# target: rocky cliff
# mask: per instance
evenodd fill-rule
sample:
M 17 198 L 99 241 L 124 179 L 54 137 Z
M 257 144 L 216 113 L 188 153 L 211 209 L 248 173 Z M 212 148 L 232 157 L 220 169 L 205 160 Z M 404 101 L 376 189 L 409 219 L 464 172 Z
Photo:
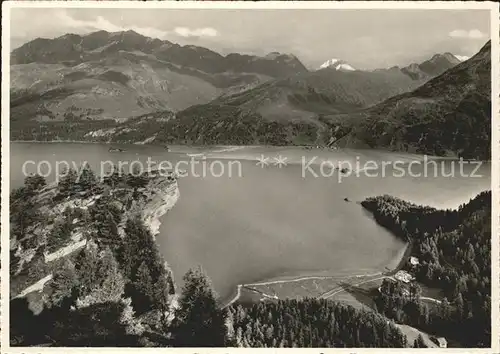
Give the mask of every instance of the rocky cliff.
M 134 188 L 125 184 L 119 184 L 112 187 L 105 183 L 100 183 L 91 191 L 73 193 L 61 196 L 61 186 L 55 183 L 46 186 L 27 198 L 27 202 L 34 207 L 32 211 L 37 219 L 23 231 L 22 237 L 16 237 L 15 232 L 11 237 L 11 298 L 23 297 L 34 292 L 43 292 L 44 286 L 51 281 L 53 268 L 65 258 L 73 258 L 81 251 L 87 247 L 88 242 L 95 238 L 102 226 L 91 215 L 96 213 L 98 203 L 111 204 L 120 212 L 116 233 L 122 238 L 126 237 L 124 230 L 129 219 L 139 218 L 154 236 L 159 233 L 160 218 L 174 206 L 180 195 L 175 174 L 153 171 L 146 177 L 142 187 Z

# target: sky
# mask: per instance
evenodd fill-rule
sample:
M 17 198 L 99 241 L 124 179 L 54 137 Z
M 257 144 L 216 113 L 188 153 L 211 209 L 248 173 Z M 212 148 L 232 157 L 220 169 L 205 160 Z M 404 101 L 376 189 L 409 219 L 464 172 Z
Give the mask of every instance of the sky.
M 11 50 L 37 37 L 52 38 L 69 33 L 84 34 L 100 30 L 114 31 L 133 30 L 141 34 L 184 45 L 188 44 L 206 47 L 222 54 L 234 52 L 261 55 L 276 51 L 296 55 L 308 68 L 316 68 L 328 59 L 335 58 L 345 60 L 357 69 L 371 69 L 405 65 L 425 60 L 437 53 L 450 52 L 458 56 L 472 57 L 490 38 L 489 10 L 338 10 L 282 10 L 180 9 L 168 9 L 38 8 L 13 8 L 11 12 Z

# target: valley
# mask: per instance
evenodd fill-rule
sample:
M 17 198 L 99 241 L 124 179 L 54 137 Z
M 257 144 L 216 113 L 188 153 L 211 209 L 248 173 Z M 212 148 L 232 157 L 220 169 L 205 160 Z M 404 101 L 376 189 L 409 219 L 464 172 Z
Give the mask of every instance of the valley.
M 43 12 L 28 7 L 16 9 L 11 28 L 9 116 L 9 155 L 8 177 L 1 188 L 9 188 L 9 224 L 7 228 L 10 267 L 9 330 L 11 347 L 368 348 L 490 348 L 492 344 L 492 257 L 491 253 L 492 187 L 492 67 L 491 14 L 485 10 L 455 11 L 312 9 L 298 11 L 270 9 L 134 9 L 48 8 Z
M 332 145 L 343 148 L 374 148 L 489 160 L 489 144 L 482 144 L 483 150 L 477 149 L 477 139 L 484 141 L 488 133 L 490 50 L 489 43 L 474 57 L 462 62 L 450 53 L 436 55 L 421 64 L 368 71 L 342 69 L 334 58 L 317 70 L 309 70 L 293 55 L 274 53 L 262 57 L 234 54 L 223 56 L 204 48 L 193 46 L 182 46 L 140 35 L 132 31 L 112 33 L 101 31 L 84 36 L 68 35 L 53 39 L 36 40 L 12 51 L 11 82 L 11 113 L 12 139 L 16 141 L 59 141 L 64 140 L 127 143 L 210 145 Z M 460 124 L 451 132 L 447 125 L 456 119 Z M 450 80 L 456 80 L 456 90 L 446 86 Z M 37 51 L 42 44 L 46 49 Z

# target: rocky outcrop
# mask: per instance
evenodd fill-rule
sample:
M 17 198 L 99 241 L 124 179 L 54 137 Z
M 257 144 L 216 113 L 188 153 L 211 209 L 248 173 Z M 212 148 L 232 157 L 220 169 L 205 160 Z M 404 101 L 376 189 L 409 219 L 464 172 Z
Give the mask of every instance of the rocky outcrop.
M 130 215 L 139 215 L 142 220 L 154 236 L 158 234 L 161 223 L 160 218 L 174 207 L 180 195 L 177 181 L 162 177 L 158 177 L 153 179 L 145 189 L 141 191 L 141 192 L 144 197 L 141 201 L 137 201 L 132 207 L 130 211 Z
M 42 257 L 38 262 L 42 262 L 46 271 L 38 277 L 33 277 L 29 280 L 23 282 L 12 295 L 12 297 L 23 297 L 30 293 L 43 291 L 44 287 L 52 278 L 52 266 L 56 261 L 69 256 L 87 247 L 89 236 L 97 230 L 98 226 L 90 222 L 85 222 L 77 218 L 73 219 L 71 223 L 71 234 L 67 242 L 55 249 L 46 247 L 55 224 L 63 219 L 62 216 L 68 208 L 73 209 L 87 210 L 106 194 L 114 196 L 113 201 L 123 212 L 121 221 L 118 226 L 118 234 L 125 238 L 125 225 L 129 219 L 139 217 L 154 236 L 159 233 L 160 221 L 161 217 L 174 207 L 180 195 L 176 175 L 165 171 L 150 171 L 148 183 L 142 188 L 135 189 L 129 186 L 117 188 L 105 187 L 100 194 L 89 195 L 89 193 L 75 193 L 57 202 L 58 187 L 55 183 L 46 187 L 35 197 L 37 209 L 41 216 L 40 221 L 29 230 L 27 236 L 20 240 L 11 239 L 11 249 L 15 250 L 15 256 L 20 259 L 18 269 L 24 268 L 31 272 L 37 267 L 37 263 L 33 261 L 36 253 L 42 249 L 46 249 Z M 17 270 L 14 277 L 18 274 Z

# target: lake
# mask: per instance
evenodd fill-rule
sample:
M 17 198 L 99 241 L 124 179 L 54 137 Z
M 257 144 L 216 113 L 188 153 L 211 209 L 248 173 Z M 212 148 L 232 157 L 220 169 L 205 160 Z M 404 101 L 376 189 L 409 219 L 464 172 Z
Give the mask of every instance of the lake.
M 201 265 L 210 277 L 215 288 L 223 300 L 228 300 L 238 284 L 283 277 L 318 274 L 327 275 L 360 274 L 377 272 L 397 263 L 404 249 L 405 245 L 375 223 L 367 212 L 357 203 L 370 196 L 389 194 L 417 203 L 443 208 L 454 208 L 490 187 L 491 163 L 484 163 L 475 174 L 482 177 L 470 177 L 476 166 L 467 163 L 460 174 L 455 160 L 442 160 L 445 172 L 450 173 L 452 164 L 457 169 L 454 177 L 423 175 L 422 156 L 370 150 L 306 150 L 296 147 L 193 148 L 173 146 L 169 152 L 159 147 L 133 145 L 123 147 L 127 150 L 122 153 L 108 152 L 109 145 L 66 143 L 11 143 L 11 188 L 22 186 L 23 178 L 22 166 L 28 159 L 37 162 L 45 160 L 53 166 L 58 161 L 88 162 L 93 168 L 99 168 L 101 161 L 123 161 L 146 160 L 178 162 L 194 158 L 199 160 L 197 175 L 202 175 L 202 161 L 208 165 L 206 175 L 197 178 L 186 167 L 187 175 L 179 180 L 180 198 L 175 207 L 164 217 L 157 239 L 161 252 L 172 268 L 178 285 L 182 284 L 182 276 L 191 267 Z M 375 172 L 354 174 L 354 170 L 366 167 L 367 160 L 375 163 L 390 162 L 385 176 Z M 331 169 L 339 161 L 349 161 L 351 166 L 339 183 L 339 172 Z M 413 160 L 412 175 L 401 176 L 393 163 L 399 163 L 407 169 Z M 255 159 L 262 156 L 269 159 L 257 166 Z M 286 163 L 280 167 L 274 164 L 281 160 Z M 31 164 L 27 172 L 35 172 Z M 302 168 L 310 162 L 309 170 Z

